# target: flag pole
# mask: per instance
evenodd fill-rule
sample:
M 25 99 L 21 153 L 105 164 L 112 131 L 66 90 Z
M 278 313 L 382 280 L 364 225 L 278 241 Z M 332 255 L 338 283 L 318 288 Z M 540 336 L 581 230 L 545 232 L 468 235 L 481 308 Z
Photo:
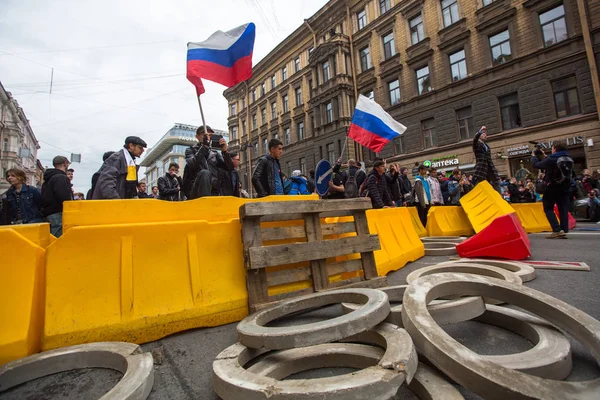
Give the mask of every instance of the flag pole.
M 205 135 L 207 133 L 208 133 L 207 131 L 205 119 L 201 102 L 201 100 L 200 96 L 197 96 L 199 107 L 200 112 L 203 126 Z

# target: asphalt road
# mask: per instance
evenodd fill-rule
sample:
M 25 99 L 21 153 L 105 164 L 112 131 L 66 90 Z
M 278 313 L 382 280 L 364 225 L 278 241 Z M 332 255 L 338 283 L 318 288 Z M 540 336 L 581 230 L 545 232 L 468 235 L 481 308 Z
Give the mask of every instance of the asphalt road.
M 190 330 L 142 346 L 145 351 L 153 351 L 156 357 L 154 385 L 149 399 L 219 399 L 211 389 L 212 371 L 212 361 L 219 352 L 236 342 L 236 323 L 219 327 Z M 591 268 L 591 272 L 544 270 L 538 270 L 536 279 L 525 285 L 556 297 L 582 310 L 600 320 L 600 231 L 575 231 L 568 240 L 546 240 L 544 234 L 530 235 L 532 246 L 532 260 L 585 261 Z M 93 369 L 71 371 L 39 379 L 0 394 L 0 399 L 43 400 L 97 399 L 118 382 L 120 374 L 109 370 Z M 524 351 L 532 347 L 531 343 L 519 336 L 502 329 L 475 322 L 464 322 L 444 327 L 446 331 L 464 345 L 481 354 L 507 354 Z M 572 339 L 574 368 L 567 380 L 581 381 L 600 377 L 600 369 L 589 352 Z M 425 257 L 387 276 L 389 285 L 404 284 L 407 274 L 421 267 L 448 260 L 448 257 Z M 330 318 L 342 313 L 338 305 L 296 317 L 294 323 Z M 295 376 L 295 378 L 334 375 L 348 370 L 319 370 Z M 415 399 L 415 395 L 402 388 L 396 398 Z M 463 388 L 459 388 L 467 400 L 481 398 Z M 579 227 L 597 228 L 599 225 L 579 223 Z

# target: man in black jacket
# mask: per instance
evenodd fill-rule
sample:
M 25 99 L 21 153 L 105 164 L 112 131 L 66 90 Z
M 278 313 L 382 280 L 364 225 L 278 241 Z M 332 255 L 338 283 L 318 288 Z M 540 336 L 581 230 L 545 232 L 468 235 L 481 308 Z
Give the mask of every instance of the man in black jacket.
M 561 157 L 568 157 L 566 146 L 562 143 L 558 142 L 554 142 L 552 146 L 552 154 L 541 160 L 538 157 L 546 154 L 536 154 L 536 149 L 532 154 L 531 162 L 533 167 L 545 171 L 544 180 L 547 186 L 542 200 L 544 211 L 553 231 L 547 238 L 551 239 L 558 238 L 567 238 L 568 229 L 569 205 L 569 191 L 572 177 L 569 177 L 562 183 L 557 182 L 557 178 L 561 175 L 558 165 L 558 159 Z M 554 204 L 558 208 L 560 220 L 560 225 L 554 212 Z
M 387 184 L 384 175 L 386 167 L 383 160 L 375 161 L 373 169 L 367 178 L 366 184 L 366 188 L 368 191 L 368 195 L 371 199 L 373 208 L 378 209 L 392 207 L 396 207 L 390 196 L 387 188 Z
M 269 141 L 268 146 L 269 154 L 262 156 L 259 160 L 252 176 L 252 183 L 256 192 L 257 192 L 258 197 L 265 197 L 269 195 L 284 195 L 282 174 L 279 159 L 282 153 L 283 143 L 279 140 L 274 138 Z
M 157 183 L 159 190 L 159 199 L 167 201 L 180 201 L 180 192 L 181 184 L 177 175 L 179 171 L 179 165 L 173 162 L 169 165 L 167 173 L 166 172 L 165 176 L 159 177 Z
M 64 201 L 73 200 L 73 193 L 71 189 L 71 183 L 66 173 L 70 162 L 65 156 L 56 156 L 53 160 L 53 164 L 54 168 L 46 170 L 44 174 L 44 182 L 42 186 L 41 197 L 41 212 L 46 221 L 50 223 L 50 228 L 51 234 L 58 238 L 62 235 L 62 214 Z
M 395 164 L 391 164 L 388 172 L 386 172 L 384 176 L 386 181 L 391 198 L 396 206 L 402 206 L 402 197 L 400 192 L 400 188 L 398 180 L 399 178 L 399 172 L 398 168 Z
M 211 139 L 214 132 L 209 125 L 198 127 L 196 134 L 197 144 L 187 149 L 185 153 L 186 165 L 184 170 L 182 190 L 187 199 L 194 199 L 206 196 L 218 196 L 222 195 L 222 189 L 220 183 L 220 178 L 222 171 L 230 171 L 224 160 L 227 152 L 227 141 L 223 138 L 219 138 L 218 145 L 222 151 L 220 155 L 213 146 L 216 146 Z
M 491 150 L 487 144 L 487 130 L 485 126 L 482 126 L 475 136 L 472 145 L 476 160 L 474 179 L 472 183 L 474 186 L 483 181 L 489 181 L 496 190 L 500 193 L 499 180 L 499 176 L 492 160 Z
M 125 139 L 125 143 L 122 150 L 116 152 L 106 159 L 99 171 L 99 176 L 93 194 L 93 200 L 108 199 L 130 199 L 137 198 L 137 192 L 138 174 L 139 166 L 135 164 L 135 159 L 141 156 L 147 146 L 146 142 L 136 136 L 130 136 Z
M 223 159 L 227 168 L 226 170 L 219 170 L 220 178 L 221 196 L 229 196 L 240 197 L 240 183 L 239 174 L 237 170 L 240 163 L 240 158 L 238 153 L 223 152 Z
M 147 187 L 147 186 L 145 182 L 139 182 L 137 188 L 138 191 L 137 196 L 140 199 L 152 198 L 153 197 L 146 193 Z
M 408 172 L 409 172 L 407 167 L 400 167 L 400 174 L 398 179 L 400 190 L 403 200 L 403 204 L 406 206 L 410 206 L 413 204 L 412 187 L 411 183 L 408 177 Z

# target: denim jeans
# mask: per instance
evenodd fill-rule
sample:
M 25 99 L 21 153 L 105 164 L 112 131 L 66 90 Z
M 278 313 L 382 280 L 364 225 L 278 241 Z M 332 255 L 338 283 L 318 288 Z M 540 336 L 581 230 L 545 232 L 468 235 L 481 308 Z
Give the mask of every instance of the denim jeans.
M 46 221 L 50 223 L 50 230 L 51 234 L 57 238 L 59 238 L 62 234 L 62 212 L 61 212 L 49 215 L 46 217 Z
M 552 228 L 553 232 L 558 232 L 562 229 L 566 233 L 568 233 L 569 199 L 569 195 L 567 191 L 562 192 L 548 189 L 543 197 L 543 208 L 547 218 Z M 554 212 L 554 205 L 557 205 L 560 220 L 560 224 Z

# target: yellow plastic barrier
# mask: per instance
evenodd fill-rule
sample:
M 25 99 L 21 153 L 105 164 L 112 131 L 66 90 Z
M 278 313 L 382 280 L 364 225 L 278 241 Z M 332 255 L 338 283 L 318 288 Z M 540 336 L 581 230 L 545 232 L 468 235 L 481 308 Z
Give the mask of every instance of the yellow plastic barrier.
M 478 233 L 490 224 L 495 218 L 515 212 L 512 206 L 497 192 L 493 188 L 487 181 L 479 182 L 467 195 L 461 197 L 460 202 L 472 225 L 476 233 Z
M 0 229 L 12 229 L 35 244 L 45 249 L 47 247 L 57 239 L 54 236 L 50 234 L 50 223 L 38 223 L 36 224 L 30 224 L 14 225 L 0 226 Z M 5 244 L 0 242 L 0 254 L 3 254 Z
M 34 243 L 12 229 L 0 229 L 0 242 L 2 246 L 0 269 L 0 281 L 2 285 L 0 292 L 0 365 L 13 360 L 41 351 L 41 339 L 44 320 L 43 306 L 44 302 L 44 249 Z
M 409 262 L 414 261 L 424 256 L 424 245 L 420 240 L 414 227 L 410 211 L 404 207 L 398 207 L 396 208 L 369 210 L 366 211 L 370 233 L 379 235 L 381 249 L 374 252 L 378 274 L 383 277 L 390 272 L 400 269 Z
M 475 234 L 474 230 L 462 207 L 454 206 L 436 206 L 431 208 L 428 213 L 427 226 L 427 236 L 470 236 Z
M 527 233 L 551 232 L 552 229 L 543 210 L 543 203 L 524 203 L 522 204 L 513 204 L 512 206 L 516 212 L 521 224 Z
M 44 350 L 83 343 L 99 341 L 126 341 L 138 343 L 153 341 L 173 333 L 196 327 L 216 326 L 241 320 L 247 315 L 247 296 L 239 219 L 220 222 L 194 221 L 73 227 L 47 249 L 46 305 L 45 310 L 46 319 L 42 346 Z
M 416 207 L 407 207 L 409 211 L 413 225 L 417 234 L 419 237 L 423 237 L 427 236 L 427 232 L 426 230 L 423 226 L 418 214 Z
M 182 221 L 201 220 L 212 222 L 218 222 L 231 219 L 239 219 L 239 207 L 248 202 L 318 200 L 318 195 L 307 195 L 303 196 L 272 196 L 256 199 L 245 199 L 228 196 L 220 197 L 207 197 L 189 201 L 179 202 L 171 202 L 152 199 L 72 201 L 64 203 L 63 220 L 63 233 L 76 226 L 107 225 L 116 224 Z

